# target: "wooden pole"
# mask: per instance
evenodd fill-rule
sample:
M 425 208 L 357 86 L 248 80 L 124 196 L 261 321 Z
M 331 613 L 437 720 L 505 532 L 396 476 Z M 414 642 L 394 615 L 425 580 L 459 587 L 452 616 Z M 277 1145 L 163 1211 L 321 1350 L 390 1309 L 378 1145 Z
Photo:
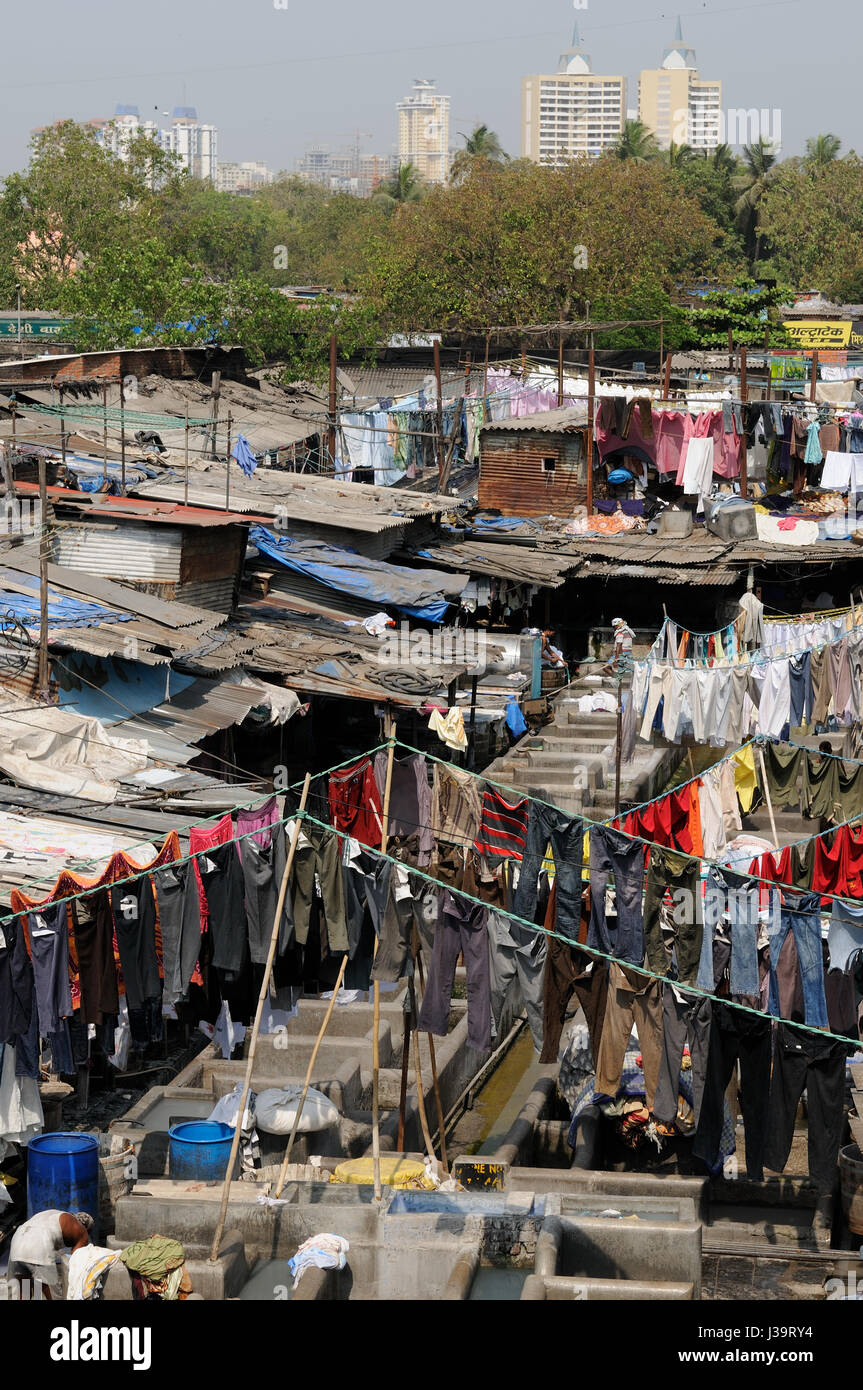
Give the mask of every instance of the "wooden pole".
M 40 698 L 47 700 L 50 694 L 48 654 L 48 546 L 46 460 L 43 456 L 38 459 L 38 471 L 40 510 L 40 542 L 39 557 L 40 591 L 39 666 L 39 690 Z
M 414 1062 L 417 1086 L 417 1098 L 422 1132 L 428 1155 L 433 1161 L 436 1157 L 429 1130 L 427 1114 L 425 1106 L 424 1087 L 422 1076 L 419 1037 L 419 1031 L 415 1026 L 413 1034 Z M 418 1017 L 416 1002 L 414 981 L 411 977 L 408 985 L 411 1001 L 414 1020 Z
M 220 1243 L 225 1225 L 230 1196 L 230 1189 L 239 1147 L 243 1117 L 250 1089 L 260 1027 L 267 998 L 277 947 L 281 919 L 300 832 L 301 818 L 306 806 L 312 775 L 307 772 L 299 803 L 299 814 L 293 823 L 290 844 L 275 911 L 269 950 L 253 1025 L 249 1052 L 223 1191 L 219 1215 L 210 1253 L 210 1262 L 217 1262 Z
M 404 1152 L 407 1088 L 411 1038 L 413 1030 L 413 1021 L 411 1013 L 408 1009 L 404 1014 L 403 1044 L 400 1087 L 399 1114 L 396 1148 L 399 1153 Z
M 225 510 L 229 512 L 230 494 L 230 474 L 232 439 L 232 417 L 229 411 L 227 419 L 227 443 L 226 466 L 226 481 Z
M 185 413 L 184 440 L 184 462 L 185 466 L 184 489 L 184 505 L 188 505 L 189 485 L 189 411 L 187 406 Z
M 595 413 L 595 354 L 592 344 L 589 350 L 588 383 L 587 477 L 587 511 L 589 517 L 593 515 L 593 473 Z
M 559 333 L 558 358 L 558 407 L 561 408 L 564 403 L 564 332 L 562 324 Z
M 276 1199 L 280 1196 L 286 1179 L 290 1159 L 318 1053 L 335 1007 L 338 993 L 342 985 L 348 959 L 347 953 L 343 958 L 330 1002 L 315 1043 L 308 1065 L 302 1091 L 284 1158 L 281 1167 L 275 1194 Z
M 819 354 L 816 348 L 812 355 L 812 367 L 810 389 L 810 402 L 815 404 L 819 361 Z
M 438 436 L 437 445 L 439 485 L 443 484 L 445 468 L 445 449 L 443 423 L 442 385 L 441 374 L 440 343 L 436 337 L 433 346 L 434 372 L 436 384 L 437 399 L 436 406 L 437 432 Z
M 774 846 L 778 848 L 778 839 L 773 807 L 767 778 L 763 750 L 759 744 L 757 751 L 761 773 L 762 787 L 767 804 Z
M 328 438 L 328 464 L 335 473 L 335 463 L 337 443 L 337 362 L 338 349 L 336 335 L 332 334 L 330 339 L 328 415 L 329 419 Z
M 465 356 L 465 395 L 470 395 L 471 389 L 471 374 L 472 354 L 468 349 Z
M 660 321 L 660 330 L 659 353 L 659 362 L 662 363 L 664 355 L 664 320 L 661 316 Z
M 217 435 L 216 437 L 220 395 L 221 377 L 221 371 L 213 371 L 211 379 L 211 413 L 209 430 L 210 434 L 210 443 L 209 454 L 212 459 L 216 458 Z
M 61 388 L 60 393 L 60 433 L 61 455 L 61 461 L 64 472 L 64 482 L 65 480 L 66 456 L 66 437 L 65 422 L 63 402 L 63 392 Z
M 485 345 L 485 359 L 483 385 L 483 397 L 486 398 L 488 393 L 488 380 L 490 352 L 490 335 L 487 331 Z
M 733 329 L 729 327 L 728 334 L 729 371 L 733 373 L 734 365 L 734 356 L 733 333 Z
M 11 436 L 13 449 L 16 449 L 16 410 L 14 398 L 10 403 L 11 425 Z
M 376 1200 L 381 1200 L 379 1089 L 379 1068 L 380 986 L 376 978 L 373 983 L 373 1075 L 372 1106 L 374 1195 Z M 392 715 L 387 712 L 388 738 L 388 754 L 382 817 L 381 853 L 385 855 L 388 841 L 388 825 L 395 744 L 395 722 Z
M 615 768 L 615 817 L 618 818 L 620 814 L 621 759 L 622 755 L 622 679 L 619 678 L 617 697 L 616 749 Z
M 663 399 L 667 401 L 670 397 L 670 384 L 672 364 L 672 355 L 670 352 L 666 357 L 665 363 L 664 378 Z
M 429 1049 L 439 1133 L 441 1153 L 441 1162 L 445 1173 L 448 1173 L 445 1127 L 445 1117 L 443 1109 L 438 1077 L 435 1046 L 432 1034 L 428 1032 L 427 1037 Z M 425 983 L 421 948 L 417 933 L 415 960 L 419 975 L 420 985 L 423 995 L 425 991 Z M 420 1087 L 420 1097 L 422 1092 Z
M 740 493 L 742 498 L 746 498 L 748 494 L 747 451 L 747 443 L 746 432 L 744 427 L 741 437 L 739 449 Z M 748 400 L 747 359 L 747 347 L 742 344 L 740 356 L 740 394 L 741 402 L 745 404 Z

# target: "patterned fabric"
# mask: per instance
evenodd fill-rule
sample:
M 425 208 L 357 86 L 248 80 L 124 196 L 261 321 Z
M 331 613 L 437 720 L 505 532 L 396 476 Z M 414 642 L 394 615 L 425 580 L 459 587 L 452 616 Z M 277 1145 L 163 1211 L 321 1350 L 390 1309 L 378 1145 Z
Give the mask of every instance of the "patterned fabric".
M 473 844 L 478 834 L 482 813 L 482 805 L 475 778 L 471 773 L 435 763 L 433 773 L 432 798 L 432 829 L 436 842 L 441 841 L 468 846 Z
M 480 828 L 475 843 L 477 851 L 491 861 L 507 858 L 521 860 L 525 848 L 529 807 L 529 799 L 525 797 L 513 803 L 506 801 L 502 795 L 491 787 L 487 787 L 483 796 Z

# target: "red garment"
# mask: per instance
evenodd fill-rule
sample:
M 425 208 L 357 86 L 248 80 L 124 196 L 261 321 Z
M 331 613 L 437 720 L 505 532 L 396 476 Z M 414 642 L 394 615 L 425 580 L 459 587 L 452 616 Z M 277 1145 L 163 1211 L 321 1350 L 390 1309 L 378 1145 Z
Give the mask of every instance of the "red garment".
M 828 848 L 827 837 L 821 836 L 815 842 L 815 851 L 812 881 L 812 889 L 816 891 L 844 895 L 846 891 L 847 871 L 846 832 L 844 827 L 834 834 L 832 846 Z M 827 899 L 823 906 L 829 907 L 832 899 Z
M 329 774 L 328 799 L 331 824 L 338 830 L 373 848 L 380 848 L 382 836 L 383 815 L 380 795 L 377 785 L 371 760 L 364 758 L 350 766 Z
M 854 898 L 863 897 L 863 828 L 853 828 L 849 826 L 845 826 L 842 831 L 845 842 L 845 866 L 846 884 L 845 895 Z
M 634 813 L 637 824 L 636 834 L 657 844 L 668 847 L 689 855 L 693 854 L 693 839 L 690 824 L 690 798 L 689 789 L 685 787 L 679 791 L 672 792 Z
M 216 825 L 204 825 L 191 828 L 189 835 L 189 855 L 193 856 L 200 851 L 228 843 L 234 838 L 234 825 L 230 813 L 226 813 Z M 198 859 L 193 859 L 195 876 L 198 888 L 202 934 L 208 929 L 208 905 L 199 870 Z
M 791 871 L 791 847 L 786 845 L 777 858 L 772 852 L 766 852 L 760 860 L 755 860 L 750 872 L 759 873 L 762 878 L 775 883 L 789 885 L 793 883 Z

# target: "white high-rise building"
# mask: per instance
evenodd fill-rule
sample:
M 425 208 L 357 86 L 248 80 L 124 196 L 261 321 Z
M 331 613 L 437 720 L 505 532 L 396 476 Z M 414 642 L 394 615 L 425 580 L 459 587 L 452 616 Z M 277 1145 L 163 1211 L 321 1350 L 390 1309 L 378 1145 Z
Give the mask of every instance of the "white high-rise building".
M 626 78 L 621 75 L 597 75 L 592 72 L 590 57 L 581 45 L 576 24 L 571 48 L 561 55 L 557 73 L 533 75 L 524 78 L 522 88 L 522 155 L 542 165 L 559 167 L 578 157 L 596 158 L 606 149 L 618 143 L 626 116 Z
M 259 187 L 274 183 L 275 173 L 260 161 L 237 162 L 219 162 L 215 183 L 218 191 L 234 193 L 248 193 Z
M 173 110 L 171 129 L 162 132 L 163 147 L 177 155 L 181 163 L 194 178 L 215 180 L 218 166 L 217 151 L 217 131 L 215 126 L 199 124 L 195 108 L 189 107 L 177 107 Z
M 701 78 L 696 67 L 696 53 L 683 39 L 681 22 L 678 18 L 674 42 L 665 49 L 661 68 L 641 71 L 639 83 L 639 118 L 653 133 L 660 148 L 687 144 L 694 150 L 706 153 L 716 148 L 722 140 L 721 82 Z
M 437 94 L 435 80 L 416 78 L 412 95 L 397 104 L 398 120 L 398 153 L 400 165 L 411 163 L 423 179 L 430 184 L 443 184 L 447 182 L 451 168 L 450 137 L 450 97 Z

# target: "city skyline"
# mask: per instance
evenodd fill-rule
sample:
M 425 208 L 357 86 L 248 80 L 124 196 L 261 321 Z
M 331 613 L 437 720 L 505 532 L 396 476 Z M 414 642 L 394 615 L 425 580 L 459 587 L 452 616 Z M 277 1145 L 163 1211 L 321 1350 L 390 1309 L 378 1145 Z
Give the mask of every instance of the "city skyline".
M 513 0 L 484 1 L 468 10 L 442 0 L 439 32 L 447 32 L 446 19 L 458 20 L 460 40 L 430 42 L 420 6 L 400 7 L 391 0 L 372 0 L 361 16 L 343 0 L 334 0 L 327 25 L 301 0 L 292 0 L 287 11 L 264 3 L 243 11 L 239 41 L 226 45 L 225 34 L 238 15 L 224 0 L 187 0 L 181 11 L 154 0 L 147 30 L 122 23 L 99 28 L 98 16 L 112 14 L 104 0 L 96 0 L 86 44 L 59 0 L 46 0 L 48 43 L 40 54 L 40 79 L 32 78 L 25 64 L 7 85 L 5 118 L 0 129 L 0 175 L 26 165 L 30 129 L 65 118 L 83 121 L 123 100 L 136 102 L 144 118 L 180 105 L 194 105 L 219 132 L 219 158 L 227 162 L 260 161 L 275 170 L 292 169 L 313 142 L 344 149 L 358 129 L 368 133 L 363 152 L 387 154 L 397 142 L 396 108 L 419 73 L 434 72 L 438 91 L 451 96 L 451 149 L 479 122 L 494 128 L 510 155 L 520 154 L 521 84 L 526 74 L 553 71 L 577 20 L 596 72 L 622 73 L 628 80 L 630 112 L 640 71 L 659 65 L 675 29 L 677 10 L 646 15 L 637 0 L 614 0 L 575 8 L 564 0 L 545 0 L 532 24 Z M 714 2 L 694 12 L 681 8 L 686 43 L 697 51 L 700 71 L 720 83 L 727 108 L 782 109 L 783 155 L 802 153 L 806 137 L 828 130 L 840 136 L 846 151 L 856 143 L 850 46 L 836 54 L 826 20 L 852 16 L 849 0 L 824 0 L 824 36 L 816 31 L 801 49 L 793 21 L 802 19 L 802 0 L 768 0 L 748 6 Z M 161 22 L 169 17 L 173 39 L 168 61 L 159 38 Z M 12 42 L 21 16 L 12 14 Z M 745 13 L 746 43 L 738 41 Z M 135 33 L 134 51 L 123 39 Z

